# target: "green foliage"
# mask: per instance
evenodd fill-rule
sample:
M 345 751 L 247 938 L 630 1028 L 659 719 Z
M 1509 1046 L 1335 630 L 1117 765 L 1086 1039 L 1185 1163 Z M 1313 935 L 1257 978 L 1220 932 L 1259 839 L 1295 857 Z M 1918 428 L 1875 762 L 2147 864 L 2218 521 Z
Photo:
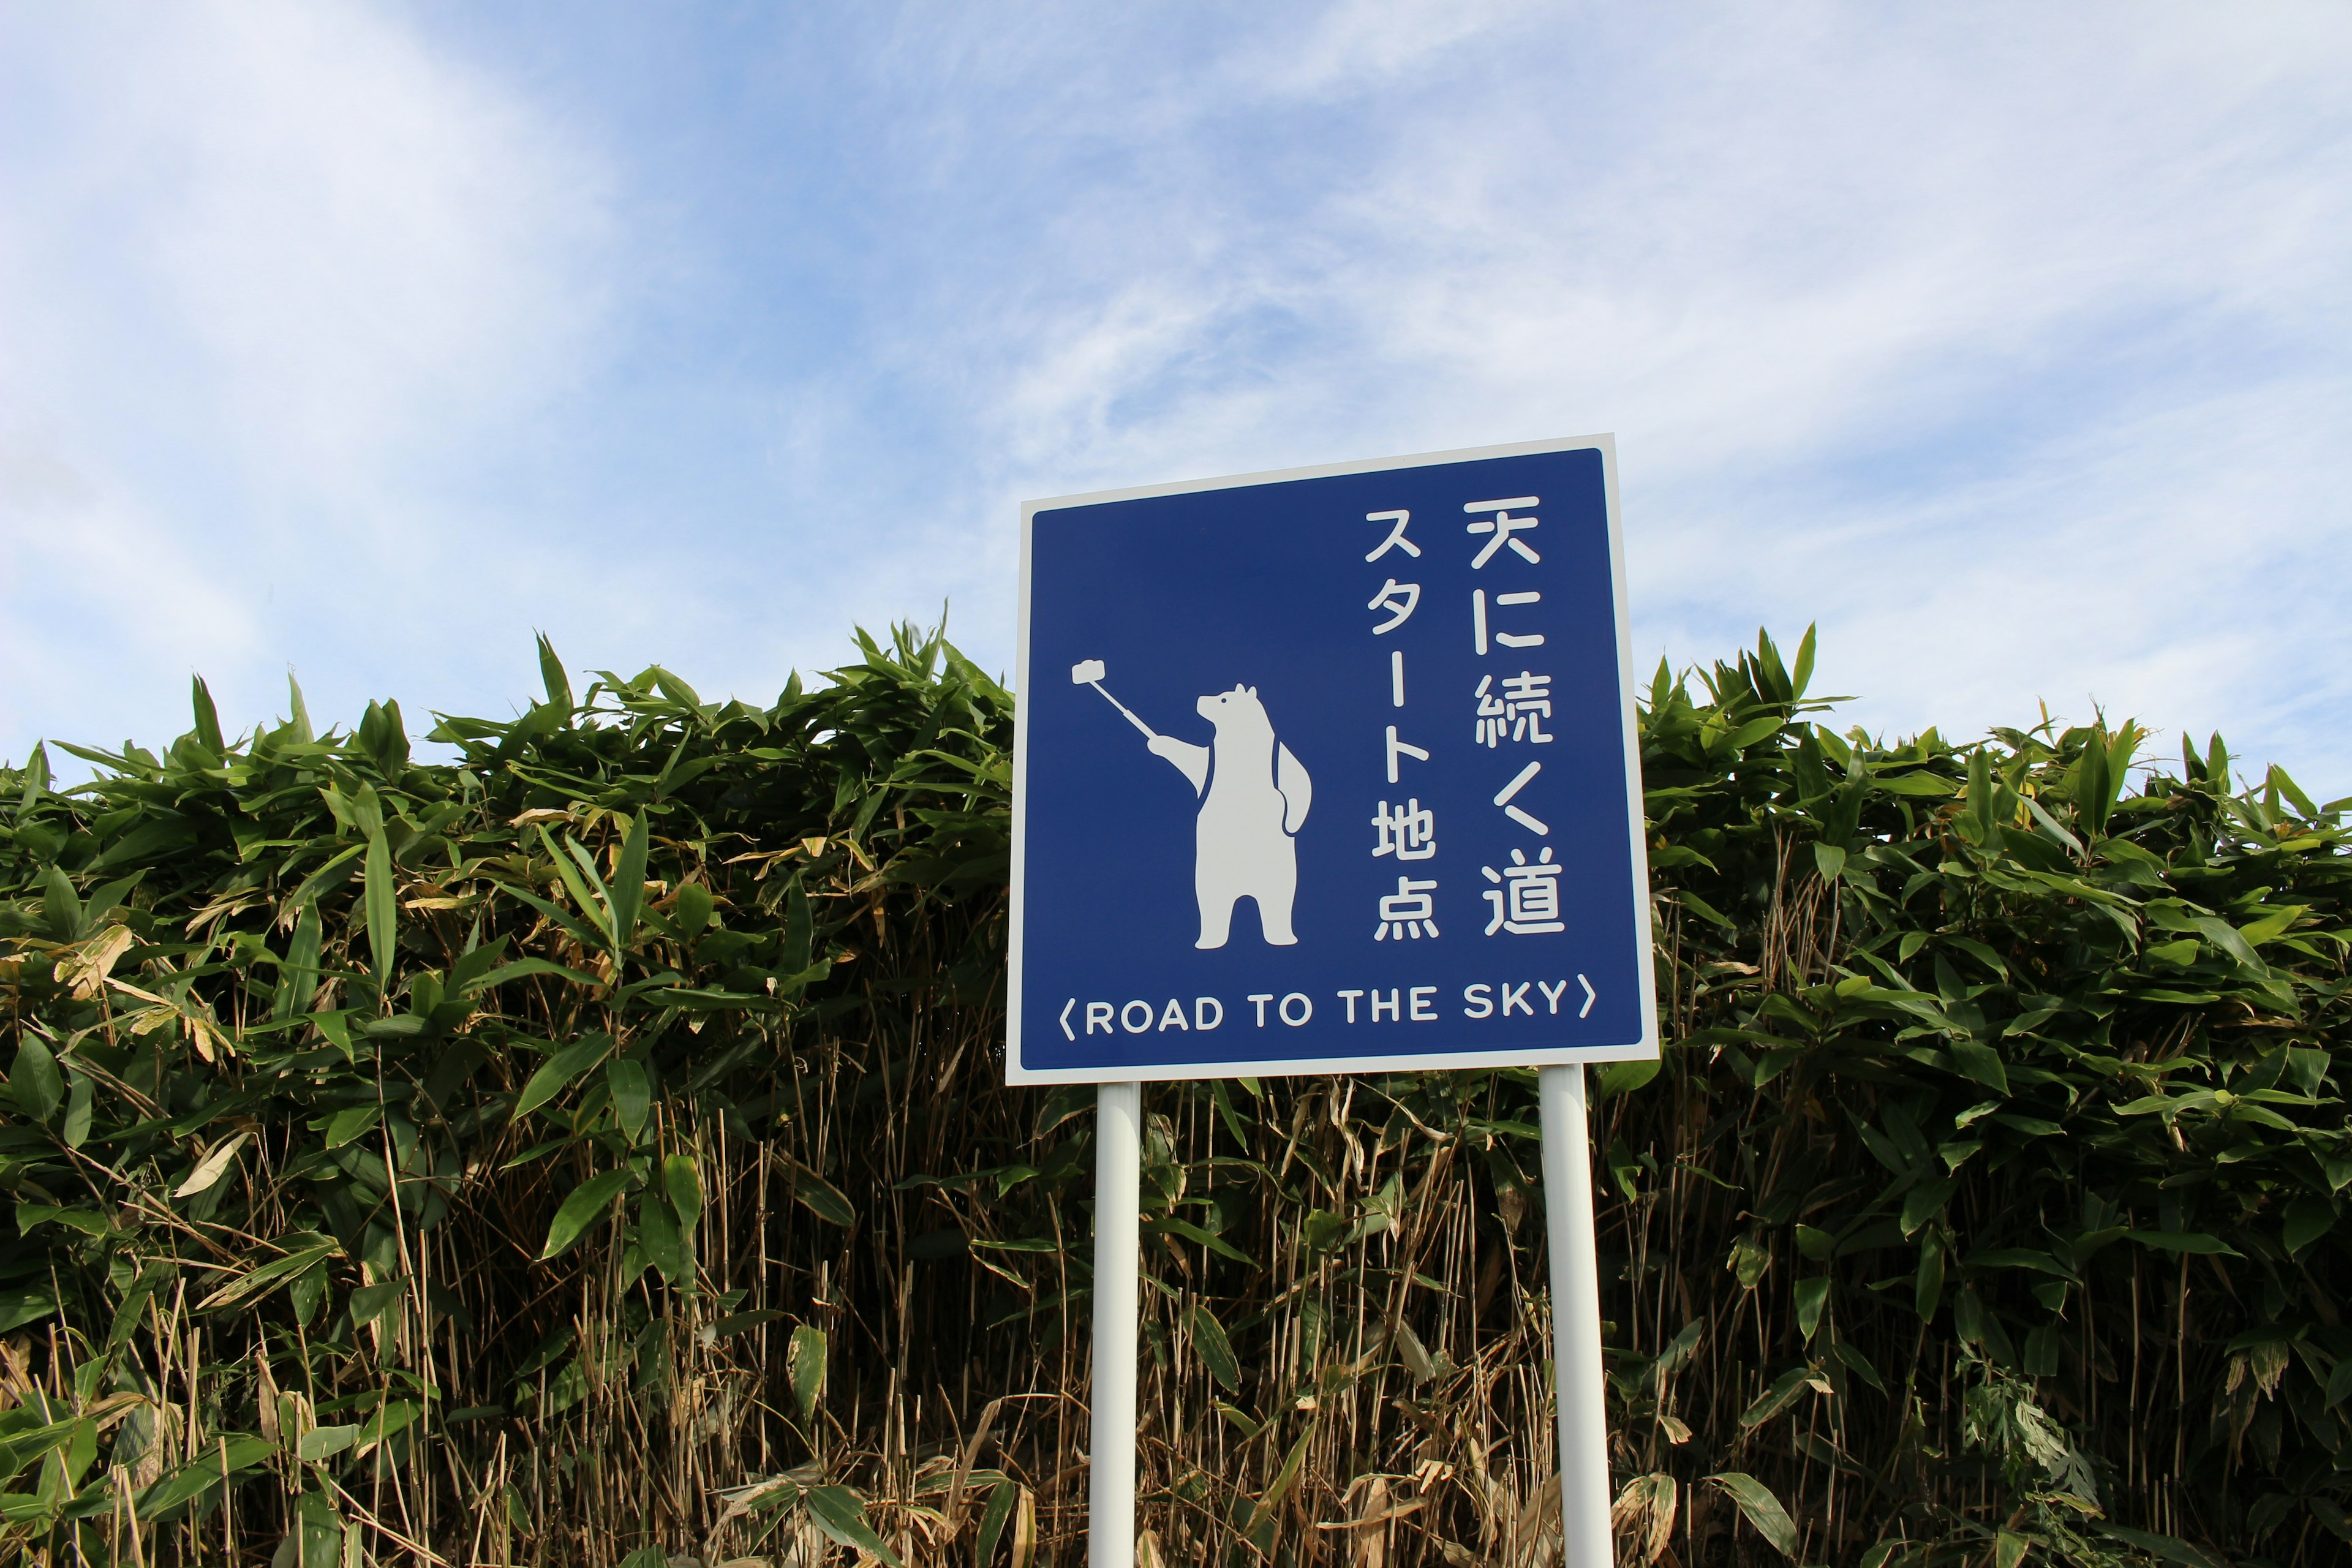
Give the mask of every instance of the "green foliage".
M 1974 1539 L 2086 1563 L 2130 1557 L 2174 1532 L 2300 1560 L 2341 1550 L 2348 1447 L 2336 1404 L 2352 1341 L 2337 1311 L 2346 1256 L 2333 1230 L 2352 1161 L 2346 1124 L 2347 868 L 2339 807 L 2319 808 L 2279 769 L 2238 792 L 2219 737 L 2174 773 L 2139 755 L 2148 737 L 2135 723 L 2003 730 L 1971 746 L 1927 734 L 1895 745 L 1806 722 L 1802 682 L 1781 678 L 1769 644 L 1708 676 L 1704 698 L 1660 668 L 1643 732 L 1671 1049 L 1663 1079 L 1610 1107 L 1610 1163 L 1624 1199 L 1627 1285 L 1661 1342 L 1684 1320 L 1745 1338 L 1756 1396 L 1738 1418 L 1804 1475 L 1877 1485 L 1904 1506 L 1872 1524 L 1918 1543 L 1884 1560 L 1926 1562 Z M 1623 1386 L 1633 1410 L 1720 1432 L 1736 1399 L 1718 1385 L 1705 1405 L 1632 1356 Z M 1674 1236 L 1722 1238 L 1717 1284 L 1683 1292 L 1705 1258 Z M 2001 1507 L 1970 1510 L 1937 1480 L 1979 1474 Z M 2165 1533 L 2105 1528 L 2122 1519 L 2158 1521 Z M 1681 1472 L 1664 1436 L 1644 1457 Z M 1814 1552 L 1860 1544 L 1832 1531 Z
M 420 761 L 393 702 L 322 736 L 306 714 L 232 742 L 198 682 L 193 730 L 163 752 L 88 752 L 96 780 L 59 791 L 44 752 L 0 777 L 0 1183 L 14 1205 L 0 1279 L 0 1540 L 63 1560 L 509 1561 L 720 1559 L 1066 1562 L 1082 1526 L 1089 1091 L 1009 1091 L 999 1065 L 1011 699 L 937 637 L 905 633 L 769 708 L 708 702 L 665 668 L 573 686 L 542 638 L 543 700 L 510 721 L 441 718 Z M 2341 819 L 2276 770 L 2240 789 L 2219 740 L 2160 768 L 2132 723 L 1883 742 L 1814 723 L 1810 634 L 1790 665 L 1769 642 L 1693 682 L 1661 668 L 1642 721 L 1667 1057 L 1595 1079 L 1620 1530 L 1631 1561 L 2187 1563 L 2224 1549 L 2279 1564 L 2336 1561 L 2345 1533 L 2352 1335 L 2343 1324 L 2347 920 Z M 1156 1087 L 1147 1120 L 1146 1523 L 1167 1561 L 1535 1561 L 1546 1548 L 1551 1463 L 1531 1073 Z
M 145 1542 L 151 1562 L 201 1552 L 225 1488 L 274 1497 L 234 1510 L 266 1556 L 278 1531 L 354 1532 L 378 1558 L 474 1513 L 469 1499 L 385 1499 L 383 1480 L 442 1450 L 506 1468 L 500 1528 L 535 1550 L 576 1551 L 584 1482 L 554 1449 L 562 1415 L 693 1377 L 697 1353 L 780 1317 L 710 1270 L 702 1234 L 713 1145 L 800 1111 L 793 1045 L 820 1020 L 851 1024 L 870 998 L 831 976 L 898 921 L 961 944 L 923 954 L 924 983 L 986 1005 L 999 984 L 1011 708 L 1006 693 L 941 642 L 902 634 L 814 692 L 794 681 L 772 708 L 705 702 L 668 671 L 601 676 L 577 703 L 554 650 L 540 643 L 549 698 L 509 724 L 445 718 L 431 733 L 453 760 L 418 761 L 395 703 L 372 704 L 354 732 L 315 734 L 296 689 L 293 720 L 230 743 L 199 681 L 195 728 L 161 753 L 65 749 L 99 765 L 95 784 L 58 791 L 45 757 L 0 779 L 0 1005 L 12 1040 L 0 1163 L 16 1232 L 0 1253 L 0 1328 L 55 1321 L 62 1339 L 16 1342 L 0 1395 L 41 1437 L 0 1435 L 0 1539 L 129 1558 L 131 1520 L 186 1527 Z M 816 1487 L 796 1513 L 833 1538 L 870 1545 L 862 1503 L 840 1487 Z M 806 1417 L 822 1385 L 824 1330 L 793 1330 L 796 1384 Z M 830 1219 L 854 1225 L 848 1201 L 811 1170 L 805 1197 Z M 494 1455 L 536 1437 L 529 1473 Z M 62 1473 L 42 1455 L 90 1449 Z

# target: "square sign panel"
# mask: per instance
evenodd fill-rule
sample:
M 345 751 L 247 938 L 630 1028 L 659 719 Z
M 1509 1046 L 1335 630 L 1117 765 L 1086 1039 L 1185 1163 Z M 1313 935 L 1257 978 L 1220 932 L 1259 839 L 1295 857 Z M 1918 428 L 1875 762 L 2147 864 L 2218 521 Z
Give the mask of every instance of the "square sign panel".
M 1008 1063 L 1013 1081 L 1106 1081 L 1623 1059 L 1657 1054 L 1640 793 L 1612 445 L 1596 437 L 1037 501 L 1024 507 Z

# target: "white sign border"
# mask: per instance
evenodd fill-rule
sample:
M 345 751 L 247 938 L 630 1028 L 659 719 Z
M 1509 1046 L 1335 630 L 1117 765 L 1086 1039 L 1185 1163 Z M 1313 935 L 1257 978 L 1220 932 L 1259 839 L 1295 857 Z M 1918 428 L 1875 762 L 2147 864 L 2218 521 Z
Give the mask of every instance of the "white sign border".
M 1028 727 L 1015 710 L 1005 1075 L 1010 1084 L 1071 1084 L 1377 1073 L 1434 1069 L 1473 1069 L 1653 1059 L 1661 1056 L 1630 622 L 1613 434 L 1601 434 L 1316 466 L 1103 491 L 1024 502 L 1021 518 L 1017 637 L 1013 690 L 1017 706 L 1032 692 L 1030 653 L 1033 521 L 1038 511 L 1275 483 L 1543 454 L 1597 449 L 1601 454 L 1621 691 L 1635 931 L 1643 1033 L 1639 1041 L 1601 1047 L 1549 1046 L 1469 1052 L 1360 1054 L 1339 1058 L 1269 1057 L 1265 1059 L 1046 1069 L 1026 1068 L 1021 1060 Z

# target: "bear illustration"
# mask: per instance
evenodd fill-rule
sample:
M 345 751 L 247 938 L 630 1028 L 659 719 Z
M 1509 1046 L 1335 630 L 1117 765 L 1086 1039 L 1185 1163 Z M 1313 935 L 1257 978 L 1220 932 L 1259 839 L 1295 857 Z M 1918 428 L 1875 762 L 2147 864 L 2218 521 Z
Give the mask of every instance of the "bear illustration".
M 1148 749 L 1178 767 L 1202 798 L 1196 822 L 1195 889 L 1200 923 L 1197 949 L 1221 949 L 1228 940 L 1234 905 L 1244 897 L 1255 900 L 1264 940 L 1272 945 L 1295 945 L 1292 915 L 1297 882 L 1296 836 L 1306 819 L 1311 800 L 1311 782 L 1302 764 L 1276 737 L 1273 725 L 1255 689 L 1237 684 L 1232 690 L 1201 697 L 1196 710 L 1215 728 L 1213 746 L 1202 747 L 1162 735 L 1152 734 Z

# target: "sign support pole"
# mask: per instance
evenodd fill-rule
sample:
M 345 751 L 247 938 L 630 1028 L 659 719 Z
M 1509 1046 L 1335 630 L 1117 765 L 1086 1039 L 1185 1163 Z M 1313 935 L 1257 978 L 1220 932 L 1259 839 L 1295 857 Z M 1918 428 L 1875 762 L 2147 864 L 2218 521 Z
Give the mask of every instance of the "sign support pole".
M 1103 1083 L 1098 1086 L 1092 1331 L 1088 1568 L 1133 1568 L 1135 1557 L 1137 1408 L 1139 1277 L 1139 1191 L 1142 1121 L 1140 1083 Z
M 1585 1068 L 1574 1063 L 1539 1068 L 1541 1144 L 1551 1282 L 1564 1568 L 1613 1568 L 1613 1542 L 1609 1516 L 1612 1498 L 1604 1401 L 1599 1288 Z

